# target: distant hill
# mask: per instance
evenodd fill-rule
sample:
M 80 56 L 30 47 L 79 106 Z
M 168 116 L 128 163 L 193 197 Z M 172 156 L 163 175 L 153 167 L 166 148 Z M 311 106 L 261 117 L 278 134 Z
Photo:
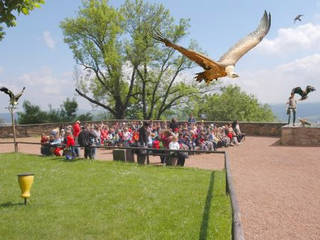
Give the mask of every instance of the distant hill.
M 313 122 L 320 122 L 320 102 L 314 103 L 302 102 L 298 102 L 297 107 L 297 118 L 305 118 Z M 286 105 L 284 104 L 269 104 L 270 107 L 273 112 L 279 121 L 281 121 L 286 122 L 288 117 L 286 113 Z M 1 119 L 6 123 L 11 123 L 11 118 L 9 113 L 0 113 L 0 119 Z M 94 118 L 101 117 L 98 119 L 103 119 L 103 113 L 104 115 L 107 113 L 100 111 L 102 112 L 96 111 L 90 111 L 94 114 Z M 89 111 L 87 110 L 80 109 L 82 110 L 78 110 L 78 114 L 85 113 Z
M 298 100 L 297 109 L 297 118 L 305 118 L 313 122 L 320 122 L 320 102 L 315 103 L 299 102 Z M 280 121 L 287 121 L 288 117 L 286 113 L 286 105 L 284 104 L 269 104 L 273 112 Z

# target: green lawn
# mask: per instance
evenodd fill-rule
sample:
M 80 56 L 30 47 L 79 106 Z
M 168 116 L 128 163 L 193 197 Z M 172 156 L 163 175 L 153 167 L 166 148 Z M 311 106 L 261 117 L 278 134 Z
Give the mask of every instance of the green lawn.
M 0 154 L 0 233 L 1 239 L 96 239 L 162 239 L 231 239 L 231 205 L 229 197 L 225 193 L 225 172 L 194 169 L 147 166 L 117 162 L 105 162 L 82 160 L 67 162 L 61 158 L 49 157 L 43 157 L 11 153 L 13 154 Z M 28 205 L 24 207 L 17 180 L 17 173 L 32 172 L 35 176 Z

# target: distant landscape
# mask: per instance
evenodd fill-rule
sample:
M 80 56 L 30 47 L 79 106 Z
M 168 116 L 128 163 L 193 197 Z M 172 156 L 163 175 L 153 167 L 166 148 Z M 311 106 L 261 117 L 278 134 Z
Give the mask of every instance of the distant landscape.
M 4 122 L 5 123 L 10 123 L 11 121 L 10 114 L 8 113 L 0 113 L 0 124 Z
M 305 118 L 311 121 L 311 122 L 320 123 L 320 102 L 313 103 L 309 103 L 303 102 L 305 103 L 298 102 L 297 109 L 297 118 Z M 269 104 L 273 112 L 277 118 L 279 122 L 287 122 L 286 105 L 284 104 Z M 8 113 L 0 113 L 0 122 L 9 123 L 11 122 L 10 114 Z M 80 112 L 85 112 L 88 110 L 84 110 Z
M 309 103 L 303 102 L 305 103 L 298 102 L 297 107 L 297 118 L 305 118 L 311 121 L 312 122 L 319 123 L 320 121 L 320 102 L 314 103 Z M 281 121 L 287 121 L 288 118 L 286 112 L 286 105 L 284 104 L 270 104 L 270 106 L 273 112 L 280 122 Z

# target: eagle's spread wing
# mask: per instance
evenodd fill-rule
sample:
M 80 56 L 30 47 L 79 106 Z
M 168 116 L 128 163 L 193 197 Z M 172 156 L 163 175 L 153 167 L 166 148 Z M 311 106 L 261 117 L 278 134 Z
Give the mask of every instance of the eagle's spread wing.
M 301 96 L 305 95 L 304 94 L 303 89 L 302 91 L 301 87 L 296 87 L 292 89 L 291 93 L 295 94 L 299 94 Z
M 309 85 L 305 88 L 307 89 L 305 90 L 307 94 L 310 92 L 317 90 L 313 87 Z
M 271 25 L 271 16 L 270 12 L 269 14 L 265 11 L 263 16 L 260 21 L 260 23 L 256 30 L 248 35 L 244 38 L 239 41 L 231 48 L 219 59 L 218 63 L 219 63 L 226 66 L 227 65 L 235 65 L 238 60 L 245 54 L 250 50 L 256 46 L 265 37 L 269 30 Z
M 5 87 L 1 87 L 0 90 L 1 91 L 9 95 L 10 99 L 14 97 L 14 96 L 13 92 L 9 90 L 9 89 Z
M 24 86 L 22 90 L 19 94 L 15 95 L 15 101 L 19 101 L 18 100 L 22 95 L 25 89 L 25 88 Z
M 156 30 L 153 34 L 153 38 L 164 43 L 165 43 L 165 45 L 174 49 L 178 51 L 187 57 L 191 60 L 195 62 L 202 67 L 207 70 L 211 68 L 221 68 L 221 66 L 214 61 L 207 57 L 197 52 L 190 50 L 187 49 L 183 47 L 173 43 L 167 39 L 163 37 L 161 33 L 157 31 Z

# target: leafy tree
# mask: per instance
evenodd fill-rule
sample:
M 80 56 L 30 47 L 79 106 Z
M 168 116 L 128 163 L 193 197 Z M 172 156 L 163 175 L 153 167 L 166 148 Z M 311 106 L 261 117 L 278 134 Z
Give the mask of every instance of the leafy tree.
M 46 122 L 62 122 L 63 120 L 61 118 L 61 110 L 59 109 L 53 109 L 51 105 L 49 105 L 49 111 L 45 113 L 47 114 Z
M 200 118 L 201 113 L 207 116 L 207 120 L 222 121 L 231 121 L 235 120 L 246 121 L 255 121 L 259 122 L 264 121 L 268 122 L 276 120 L 271 108 L 267 104 L 261 105 L 258 101 L 253 95 L 249 95 L 241 90 L 238 86 L 229 85 L 229 86 L 221 88 L 221 93 L 218 93 L 209 95 L 205 95 L 200 103 L 195 106 L 194 111 Z
M 71 99 L 67 98 L 60 107 L 60 109 L 53 109 L 51 105 L 49 105 L 49 112 L 43 111 L 36 105 L 32 105 L 28 100 L 23 103 L 24 112 L 18 112 L 18 119 L 20 124 L 36 123 L 55 122 L 71 122 L 78 118 L 81 121 L 91 121 L 93 117 L 90 113 L 86 113 L 79 115 L 76 114 L 77 109 L 78 105 L 75 99 L 69 100 Z
M 14 14 L 15 12 L 19 14 L 21 13 L 25 15 L 29 15 L 31 11 L 35 8 L 39 8 L 41 4 L 43 4 L 46 2 L 43 0 L 0 0 L 0 24 L 3 24 L 2 23 L 6 24 L 7 27 L 11 27 L 16 26 L 16 17 Z M 0 40 L 2 40 L 5 34 L 3 30 L 3 27 L 0 25 Z
M 168 37 L 174 41 L 178 41 L 184 37 L 189 26 L 189 19 L 180 19 L 179 24 L 174 24 L 174 20 L 166 9 L 161 5 L 145 3 L 141 0 L 131 2 L 127 0 L 120 10 L 127 21 L 125 31 L 129 37 L 126 44 L 126 57 L 132 66 L 136 66 L 136 83 L 138 90 L 138 97 L 135 96 L 135 104 L 141 106 L 141 114 L 144 119 L 158 119 L 171 109 L 187 100 L 190 95 L 199 93 L 199 90 L 190 84 L 178 80 L 179 74 L 185 70 L 193 67 L 193 63 L 181 54 L 177 54 L 173 49 L 164 46 L 154 41 L 152 37 L 152 32 L 155 28 L 161 31 Z M 195 47 L 194 43 L 190 48 Z
M 97 1 L 93 0 L 87 2 L 83 0 L 83 8 L 79 10 L 78 15 L 75 19 L 65 19 L 61 24 L 65 37 L 64 39 L 74 53 L 74 57 L 79 64 L 91 72 L 94 76 L 93 82 L 88 87 L 94 94 L 96 98 L 90 98 L 78 90 L 77 91 L 81 96 L 85 97 L 90 101 L 108 110 L 117 118 L 124 118 L 123 113 L 131 94 L 121 77 L 121 70 L 122 64 L 121 53 L 122 49 L 118 37 L 122 31 L 123 18 L 117 10 L 107 5 L 107 1 Z M 107 104 L 108 101 L 112 101 L 114 106 Z M 106 95 L 106 100 L 101 97 Z
M 81 114 L 76 117 L 78 121 L 79 119 L 81 122 L 88 121 L 92 121 L 93 119 L 93 117 L 91 113 L 90 112 L 86 112 L 88 113 Z
M 61 106 L 61 112 L 60 110 L 61 120 L 68 122 L 74 121 L 77 116 L 76 113 L 78 107 L 78 103 L 75 100 L 75 99 L 70 100 L 68 97 L 63 103 Z
M 30 104 L 30 101 L 24 101 L 23 104 L 24 112 L 18 112 L 18 120 L 20 124 L 35 123 L 43 123 L 47 121 L 47 113 L 41 110 L 39 106 Z
M 77 75 L 79 86 L 76 90 L 78 94 L 90 101 L 108 110 L 115 118 L 136 117 L 147 119 L 160 119 L 164 113 L 173 107 L 187 101 L 187 96 L 199 93 L 199 88 L 178 80 L 179 73 L 192 67 L 193 63 L 180 54 L 176 54 L 174 50 L 165 47 L 154 40 L 151 35 L 153 29 L 157 28 L 172 40 L 177 41 L 183 38 L 189 25 L 187 19 L 181 19 L 178 24 L 174 24 L 174 20 L 166 9 L 160 4 L 154 4 L 144 3 L 143 0 L 127 1 L 119 9 L 111 8 L 106 0 L 93 0 L 83 3 L 83 7 L 79 12 L 77 17 L 73 19 L 65 19 L 60 25 L 64 34 L 64 40 L 72 50 L 77 63 L 86 70 L 86 74 Z

